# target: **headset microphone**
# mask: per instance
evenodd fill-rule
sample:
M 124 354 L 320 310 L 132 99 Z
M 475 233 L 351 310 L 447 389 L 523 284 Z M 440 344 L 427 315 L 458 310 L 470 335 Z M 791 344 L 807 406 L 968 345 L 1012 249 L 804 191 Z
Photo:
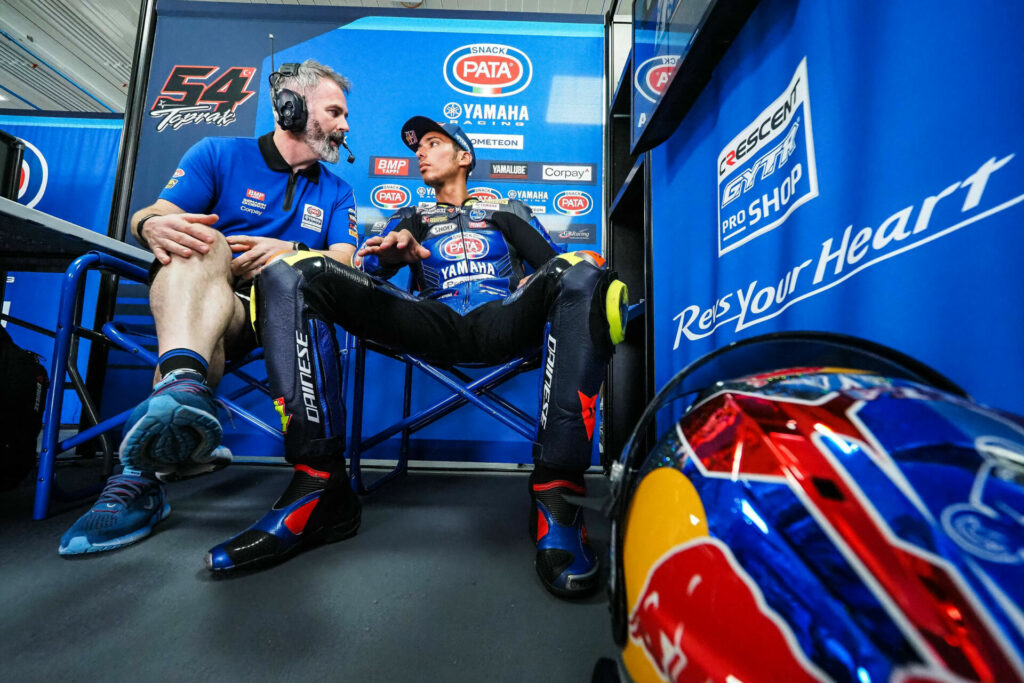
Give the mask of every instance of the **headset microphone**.
M 343 133 L 340 143 L 346 150 L 348 152 L 348 156 L 346 161 L 351 164 L 355 162 L 356 158 L 355 156 L 347 145 L 346 134 Z

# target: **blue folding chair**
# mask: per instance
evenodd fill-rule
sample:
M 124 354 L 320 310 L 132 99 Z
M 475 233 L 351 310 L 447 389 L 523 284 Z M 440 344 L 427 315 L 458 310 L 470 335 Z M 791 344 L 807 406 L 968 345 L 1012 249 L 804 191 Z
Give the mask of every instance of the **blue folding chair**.
M 56 460 L 58 455 L 122 426 L 135 406 L 63 440 L 59 439 L 61 412 L 64 394 L 64 378 L 69 375 L 75 385 L 81 384 L 73 364 L 68 362 L 74 357 L 78 339 L 83 338 L 115 347 L 134 355 L 155 368 L 158 357 L 144 346 L 147 342 L 155 341 L 155 337 L 132 330 L 119 322 L 108 322 L 97 332 L 81 326 L 80 314 L 86 275 L 90 270 L 100 270 L 143 284 L 148 283 L 148 274 L 145 269 L 109 254 L 93 251 L 76 258 L 65 272 L 60 295 L 57 326 L 50 370 L 51 379 L 43 419 L 43 434 L 33 512 L 34 520 L 44 519 L 48 514 L 51 497 L 75 499 L 94 494 L 99 491 L 99 486 L 73 491 L 63 490 L 56 481 Z M 283 440 L 282 432 L 251 413 L 237 402 L 241 396 L 255 390 L 270 396 L 266 384 L 241 369 L 250 363 L 262 359 L 262 350 L 227 365 L 224 376 L 231 374 L 242 381 L 242 387 L 227 395 L 218 392 L 217 397 L 230 412 L 272 438 Z M 105 474 L 109 474 L 112 465 L 109 446 L 105 446 L 107 457 Z M 79 391 L 83 404 L 90 402 L 88 396 Z M 96 415 L 95 408 L 90 405 L 87 414 Z

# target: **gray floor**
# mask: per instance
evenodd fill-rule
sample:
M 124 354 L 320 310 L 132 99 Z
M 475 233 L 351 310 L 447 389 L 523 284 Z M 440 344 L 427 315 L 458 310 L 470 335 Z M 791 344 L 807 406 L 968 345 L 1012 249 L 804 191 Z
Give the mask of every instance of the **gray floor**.
M 56 505 L 54 515 L 41 522 L 30 521 L 32 482 L 0 496 L 0 679 L 14 681 L 309 681 L 588 681 L 596 658 L 615 654 L 605 592 L 572 604 L 548 595 L 534 573 L 527 524 L 526 474 L 413 472 L 364 500 L 363 524 L 357 537 L 305 553 L 276 568 L 228 579 L 213 579 L 201 563 L 206 550 L 254 521 L 285 486 L 291 473 L 283 467 L 235 465 L 219 473 L 168 486 L 173 513 L 148 540 L 122 550 L 75 559 L 60 558 L 56 551 L 61 534 L 88 505 Z M 606 565 L 609 523 L 591 512 L 587 524 L 595 545 Z M 604 484 L 595 478 L 590 487 L 595 490 Z

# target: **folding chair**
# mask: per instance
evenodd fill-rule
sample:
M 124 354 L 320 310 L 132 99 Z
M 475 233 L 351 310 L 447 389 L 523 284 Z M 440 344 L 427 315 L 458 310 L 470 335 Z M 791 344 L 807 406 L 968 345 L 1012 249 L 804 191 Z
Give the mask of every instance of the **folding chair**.
M 91 270 L 102 270 L 139 283 L 148 283 L 148 275 L 145 269 L 109 254 L 93 251 L 76 258 L 66 270 L 60 294 L 57 327 L 50 371 L 51 378 L 43 418 L 43 433 L 33 513 L 33 518 L 39 520 L 47 517 L 51 496 L 63 499 L 76 499 L 99 492 L 99 486 L 75 491 L 66 491 L 57 484 L 55 473 L 57 455 L 122 426 L 134 407 L 102 421 L 93 418 L 95 425 L 64 440 L 59 440 L 60 423 L 64 392 L 64 377 L 70 376 L 74 385 L 82 385 L 73 361 L 78 340 L 82 338 L 116 347 L 136 356 L 155 368 L 157 364 L 157 356 L 144 347 L 145 342 L 156 340 L 116 322 L 108 322 L 97 332 L 81 326 L 81 308 L 86 273 Z M 282 432 L 258 418 L 236 402 L 243 395 L 255 389 L 269 395 L 267 385 L 241 369 L 246 365 L 262 358 L 262 350 L 227 365 L 224 375 L 232 374 L 243 382 L 243 387 L 227 395 L 218 393 L 217 398 L 230 412 L 274 439 L 283 440 Z M 97 414 L 87 395 L 79 391 L 87 416 Z M 105 474 L 109 474 L 112 467 L 111 448 L 105 443 Z

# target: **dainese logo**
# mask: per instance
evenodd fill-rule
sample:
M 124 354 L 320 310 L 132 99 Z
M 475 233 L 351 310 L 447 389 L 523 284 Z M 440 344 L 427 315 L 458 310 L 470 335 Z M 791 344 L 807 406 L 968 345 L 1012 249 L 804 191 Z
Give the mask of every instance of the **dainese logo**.
M 411 198 L 411 194 L 405 187 L 395 184 L 383 184 L 372 189 L 371 196 L 371 201 L 373 205 L 379 208 L 389 210 L 393 210 L 407 205 Z
M 461 235 L 453 235 L 442 242 L 439 248 L 443 258 L 447 260 L 459 260 L 463 258 L 472 259 L 479 259 L 487 255 L 489 248 L 487 240 L 481 235 L 473 232 L 466 232 Z
M 574 216 L 583 215 L 589 213 L 593 205 L 593 202 L 589 194 L 581 191 L 563 191 L 555 196 L 553 203 L 556 211 L 565 215 Z
M 503 97 L 522 92 L 529 84 L 532 79 L 532 64 L 526 53 L 513 47 L 497 44 L 474 44 L 464 46 L 452 51 L 446 58 L 443 69 L 445 80 L 452 89 L 463 94 L 487 97 Z

